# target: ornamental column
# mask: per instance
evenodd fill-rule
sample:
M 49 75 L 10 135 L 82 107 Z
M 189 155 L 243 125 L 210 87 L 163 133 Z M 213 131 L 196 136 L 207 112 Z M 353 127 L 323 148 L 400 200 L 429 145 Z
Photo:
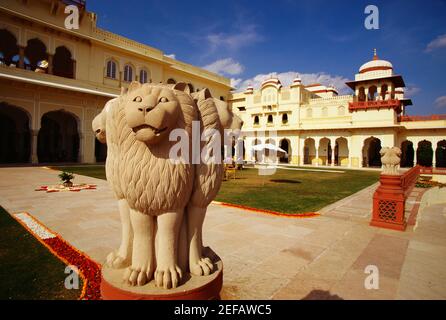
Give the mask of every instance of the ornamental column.
M 319 141 L 318 139 L 316 143 L 316 139 L 315 141 L 315 145 L 316 155 L 316 166 L 319 166 Z
M 53 74 L 53 54 L 48 54 L 48 70 L 47 68 L 48 74 Z
M 25 47 L 21 46 L 19 46 L 19 58 L 18 67 L 22 69 L 26 68 L 25 67 L 25 60 L 24 62 L 25 56 Z
M 348 137 L 347 140 L 348 156 L 348 167 L 350 168 L 352 167 L 352 163 L 351 148 L 351 137 Z
M 330 138 L 331 155 L 331 166 L 334 166 L 335 164 L 335 151 L 336 143 L 336 139 L 332 138 L 331 140 Z M 339 158 L 338 156 L 338 160 L 339 162 Z
M 38 162 L 37 147 L 38 149 L 38 134 L 39 130 L 38 129 L 35 129 L 31 130 L 31 132 L 32 138 L 31 136 L 32 141 L 31 158 L 31 163 L 33 164 L 37 164 Z
M 388 98 L 389 100 L 392 99 L 392 92 L 394 91 L 394 87 L 393 89 L 392 84 L 389 84 L 388 87 Z
M 300 155 L 299 159 L 300 165 L 304 166 L 305 154 L 305 140 L 302 140 L 300 146 L 299 151 L 300 149 Z
M 417 161 L 417 151 L 418 143 L 415 148 L 415 144 L 413 144 L 414 148 L 414 165 L 412 166 L 416 166 L 418 164 Z

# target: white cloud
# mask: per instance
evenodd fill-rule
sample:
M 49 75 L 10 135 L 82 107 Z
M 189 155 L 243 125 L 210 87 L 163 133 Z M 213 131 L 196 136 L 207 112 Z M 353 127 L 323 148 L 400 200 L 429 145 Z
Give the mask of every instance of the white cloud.
M 231 87 L 236 88 L 237 88 L 239 84 L 244 80 L 240 78 L 232 78 L 230 79 L 231 83 Z
M 418 87 L 414 85 L 410 85 L 406 88 L 405 89 L 405 93 L 404 95 L 409 98 L 414 96 L 422 90 Z
M 231 34 L 225 33 L 213 33 L 209 34 L 205 37 L 210 47 L 211 51 L 215 51 L 220 48 L 231 51 L 235 51 L 241 48 L 263 40 L 263 38 L 256 30 L 256 26 L 252 25 L 248 25 L 242 27 L 239 32 Z
M 176 55 L 174 54 L 165 54 L 165 56 L 172 59 L 176 59 Z
M 440 108 L 446 107 L 446 96 L 442 96 L 438 97 L 435 101 L 435 105 Z
M 302 83 L 306 85 L 314 83 L 320 83 L 327 86 L 332 85 L 337 89 L 340 94 L 346 94 L 352 91 L 344 83 L 349 80 L 341 76 L 334 76 L 323 72 L 313 73 L 300 73 L 293 71 L 279 73 L 275 72 L 267 74 L 259 74 L 249 79 L 239 82 L 237 88 L 239 90 L 244 90 L 248 85 L 252 85 L 255 88 L 259 88 L 262 82 L 272 76 L 274 77 L 278 77 L 281 82 L 283 86 L 289 86 L 297 75 L 302 79 Z
M 244 71 L 244 67 L 240 63 L 236 61 L 231 58 L 227 58 L 223 59 L 217 60 L 212 63 L 205 66 L 203 68 L 209 71 L 220 74 L 221 75 L 227 74 L 228 75 L 237 75 L 243 72 Z
M 446 47 L 446 34 L 445 34 L 438 36 L 438 37 L 430 42 L 427 46 L 425 51 L 428 52 L 430 52 L 434 50 L 439 48 Z

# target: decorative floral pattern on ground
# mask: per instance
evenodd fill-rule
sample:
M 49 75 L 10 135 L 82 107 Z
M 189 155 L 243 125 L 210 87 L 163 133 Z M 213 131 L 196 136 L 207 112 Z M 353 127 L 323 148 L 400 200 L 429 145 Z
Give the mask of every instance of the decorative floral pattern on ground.
M 48 193 L 66 191 L 78 192 L 82 190 L 96 190 L 97 186 L 94 184 L 87 184 L 84 183 L 80 184 L 75 184 L 71 187 L 67 187 L 61 184 L 57 185 L 47 186 L 44 185 L 39 187 L 34 190 L 36 191 L 45 191 Z
M 79 300 L 100 300 L 101 298 L 100 292 L 101 272 L 101 266 L 92 260 L 92 259 L 82 252 L 78 250 L 62 239 L 60 235 L 50 230 L 39 221 L 28 213 L 26 212 L 22 212 L 13 214 L 13 217 L 23 226 L 40 242 L 49 249 L 51 253 L 52 253 L 66 264 L 69 265 L 76 266 L 79 271 L 79 275 L 83 280 L 83 288 Z

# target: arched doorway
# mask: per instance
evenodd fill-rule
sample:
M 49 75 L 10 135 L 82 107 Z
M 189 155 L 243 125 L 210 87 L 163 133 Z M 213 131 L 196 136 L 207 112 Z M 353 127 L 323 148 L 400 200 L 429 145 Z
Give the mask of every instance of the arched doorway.
M 95 139 L 95 158 L 96 162 L 105 162 L 107 154 L 107 145 L 98 141 L 96 137 Z
M 56 48 L 54 57 L 53 58 L 53 74 L 59 76 L 70 78 L 74 78 L 74 62 L 72 59 L 72 54 L 65 46 L 61 46 Z
M 320 161 L 322 165 L 327 165 L 331 164 L 331 156 L 332 152 L 331 147 L 331 143 L 329 139 L 324 137 L 320 140 L 319 144 L 318 155 L 319 159 L 316 161 L 322 160 Z
M 304 142 L 304 153 L 303 164 L 309 164 L 311 165 L 316 153 L 315 142 L 316 141 L 312 138 L 306 138 Z
M 364 142 L 362 153 L 363 157 L 363 167 L 381 167 L 382 163 L 381 162 L 381 157 L 380 153 L 381 147 L 381 143 L 380 139 L 373 137 L 368 137 Z
M 405 140 L 401 145 L 401 167 L 413 167 L 414 163 L 414 151 L 413 144 L 411 141 Z
M 78 130 L 78 122 L 74 115 L 61 110 L 59 111 L 53 111 L 43 114 L 41 121 L 41 128 L 38 134 L 38 150 L 37 150 L 39 162 L 78 162 L 80 140 Z
M 439 168 L 446 168 L 446 140 L 442 140 L 437 143 L 436 154 L 436 167 Z
M 18 67 L 17 62 L 13 62 L 13 58 L 14 56 L 18 56 L 19 50 L 19 48 L 17 44 L 17 39 L 12 33 L 5 29 L 1 29 L 0 32 L 0 48 L 1 62 L 9 66 L 12 62 L 13 63 L 17 65 Z
M 47 61 L 48 59 L 47 49 L 44 43 L 40 40 L 36 38 L 28 40 L 27 45 L 25 49 L 25 55 L 28 60 L 30 65 L 30 69 L 34 71 L 35 70 L 40 66 L 42 61 Z M 39 68 L 39 70 L 43 72 L 47 72 L 47 68 Z
M 280 143 L 279 147 L 287 152 L 288 156 L 282 155 L 279 159 L 280 162 L 283 163 L 289 163 L 291 158 L 291 156 L 290 143 L 288 139 L 282 139 L 280 142 Z
M 176 80 L 172 78 L 170 78 L 167 80 L 167 84 L 176 84 Z
M 26 163 L 30 162 L 31 146 L 30 118 L 27 112 L 20 108 L 3 102 L 0 102 L 0 163 Z
M 348 166 L 349 151 L 348 146 L 348 142 L 346 138 L 342 137 L 336 139 L 335 152 L 335 165 L 340 166 Z
M 433 152 L 432 143 L 429 141 L 425 140 L 418 142 L 417 155 L 417 164 L 422 165 L 420 166 L 430 167 L 432 166 L 433 158 Z

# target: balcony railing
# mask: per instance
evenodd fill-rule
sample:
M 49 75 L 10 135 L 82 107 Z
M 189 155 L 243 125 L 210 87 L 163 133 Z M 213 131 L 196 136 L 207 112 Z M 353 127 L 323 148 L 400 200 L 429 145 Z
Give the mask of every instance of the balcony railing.
M 375 109 L 388 108 L 392 108 L 396 110 L 397 112 L 401 112 L 401 101 L 396 99 L 390 99 L 388 100 L 366 101 L 359 101 L 349 102 L 349 111 L 351 112 L 360 110 Z
M 398 121 L 400 122 L 405 121 L 403 122 L 416 121 L 427 121 L 442 120 L 446 120 L 446 114 L 434 114 L 436 115 L 418 116 L 411 116 L 403 115 L 398 117 Z

